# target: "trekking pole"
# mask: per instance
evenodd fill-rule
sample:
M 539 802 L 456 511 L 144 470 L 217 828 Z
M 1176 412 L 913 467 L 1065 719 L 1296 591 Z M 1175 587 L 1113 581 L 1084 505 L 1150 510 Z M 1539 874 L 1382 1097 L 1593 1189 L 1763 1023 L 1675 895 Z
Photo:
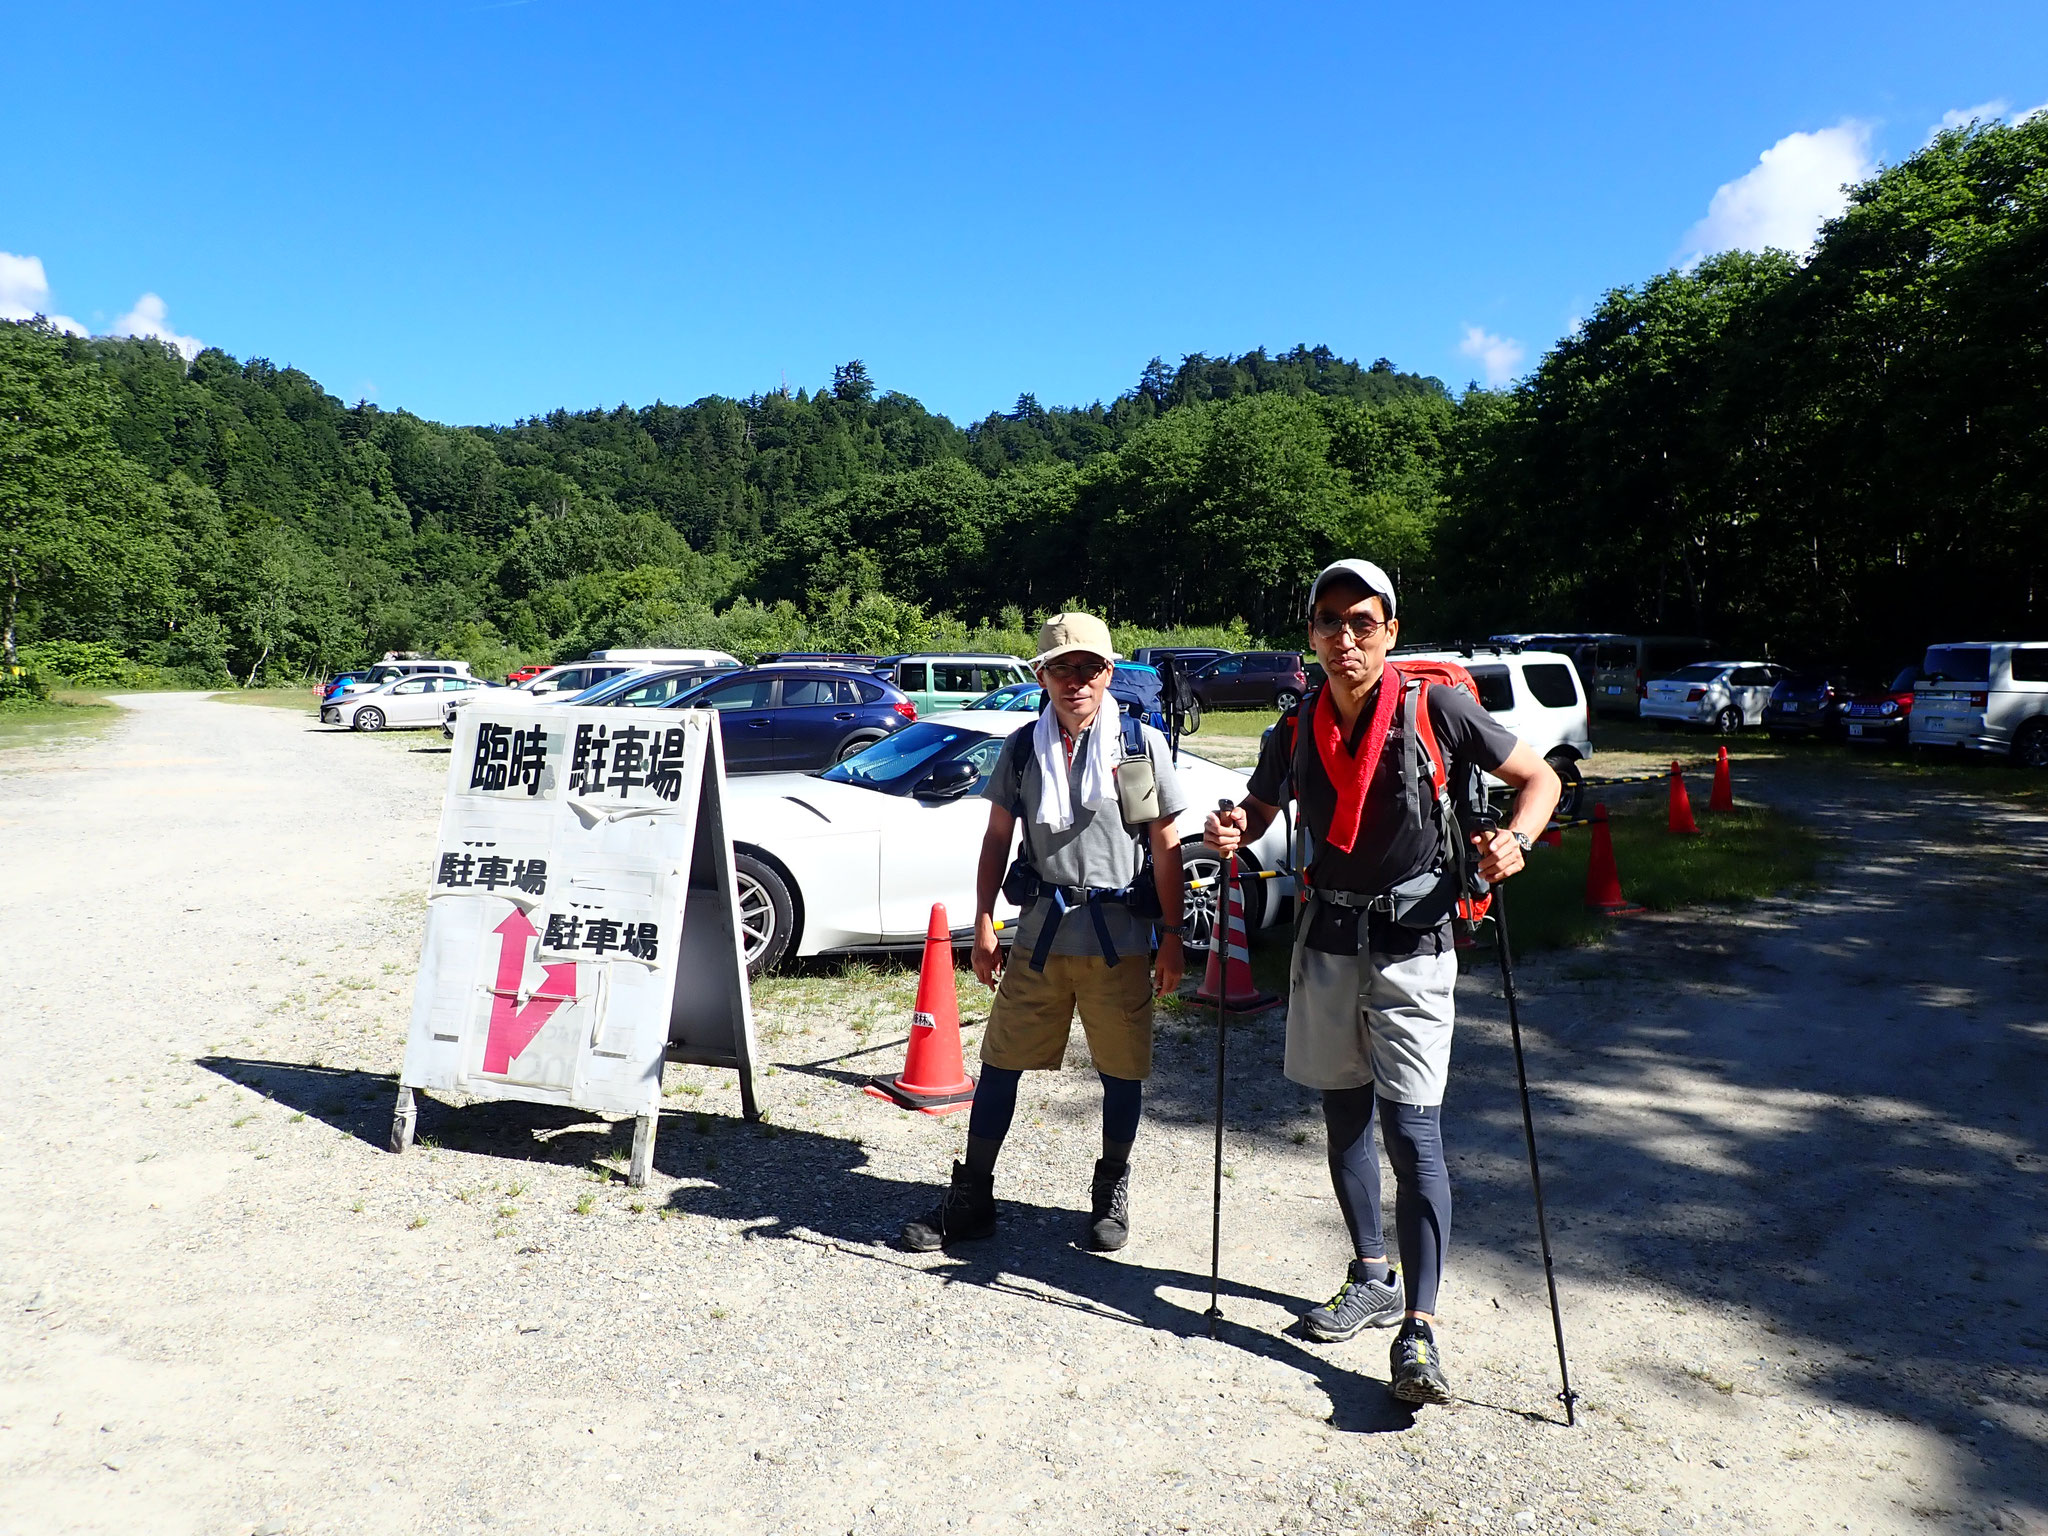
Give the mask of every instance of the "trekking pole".
M 1215 1122 L 1212 1203 L 1212 1271 L 1211 1302 L 1206 1314 L 1209 1337 L 1215 1338 L 1220 1318 L 1220 1230 L 1224 1140 L 1227 987 L 1222 978 L 1226 975 L 1228 960 L 1228 906 L 1235 877 L 1235 850 L 1223 854 L 1222 877 L 1218 892 L 1210 939 L 1211 955 L 1217 954 L 1217 946 L 1222 944 L 1222 963 L 1219 967 L 1215 1093 Z M 1218 803 L 1219 817 L 1234 809 L 1234 802 L 1225 798 Z
M 1505 918 L 1502 885 L 1492 887 L 1492 914 L 1510 1024 L 1541 1250 L 1558 1357 L 1561 1385 L 1557 1398 L 1565 1407 L 1568 1427 L 1575 1425 L 1576 1394 L 1570 1386 L 1564 1337 L 1537 1152 L 1508 933 Z

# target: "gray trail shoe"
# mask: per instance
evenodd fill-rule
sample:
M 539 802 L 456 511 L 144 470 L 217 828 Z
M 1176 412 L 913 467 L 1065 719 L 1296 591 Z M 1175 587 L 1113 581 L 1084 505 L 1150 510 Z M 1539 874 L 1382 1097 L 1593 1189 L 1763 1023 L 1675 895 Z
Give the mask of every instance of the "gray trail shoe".
M 954 1243 L 985 1238 L 995 1233 L 998 1217 L 993 1196 L 993 1174 L 977 1175 L 963 1163 L 954 1163 L 950 1185 L 935 1208 L 922 1217 L 905 1223 L 899 1234 L 903 1247 L 916 1252 L 929 1252 Z
M 1414 1404 L 1447 1404 L 1454 1399 L 1441 1365 L 1440 1354 L 1430 1325 L 1417 1318 L 1404 1322 L 1392 1345 L 1390 1355 L 1392 1393 L 1397 1399 Z
M 1097 1251 L 1109 1252 L 1121 1249 L 1129 1239 L 1129 1164 L 1113 1167 L 1099 1158 L 1094 1166 L 1091 1194 L 1091 1212 L 1086 1245 Z
M 1345 1283 L 1328 1302 L 1305 1313 L 1302 1320 L 1306 1332 L 1318 1342 L 1339 1342 L 1350 1339 L 1365 1328 L 1391 1326 L 1400 1321 L 1405 1309 L 1405 1300 L 1398 1273 L 1391 1284 L 1376 1278 L 1374 1272 L 1386 1266 L 1352 1260 Z

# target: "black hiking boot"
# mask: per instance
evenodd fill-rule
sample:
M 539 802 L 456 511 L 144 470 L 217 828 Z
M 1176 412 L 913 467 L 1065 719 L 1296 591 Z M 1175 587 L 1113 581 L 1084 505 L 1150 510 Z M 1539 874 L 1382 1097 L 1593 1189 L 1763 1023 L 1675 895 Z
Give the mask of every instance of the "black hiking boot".
M 1430 1324 L 1419 1319 L 1409 1319 L 1402 1326 L 1391 1347 L 1391 1391 L 1398 1400 L 1416 1404 L 1446 1404 L 1453 1400 L 1451 1390 L 1441 1366 L 1440 1356 Z
M 1305 1313 L 1302 1320 L 1306 1333 L 1318 1342 L 1343 1342 L 1366 1328 L 1391 1326 L 1400 1321 L 1405 1309 L 1405 1297 L 1397 1274 L 1390 1282 L 1378 1279 L 1375 1274 L 1388 1266 L 1354 1259 L 1350 1266 L 1346 1281 L 1328 1302 Z
M 954 1163 L 950 1185 L 935 1208 L 922 1217 L 905 1223 L 899 1234 L 903 1247 L 915 1252 L 929 1252 L 957 1242 L 986 1238 L 994 1233 L 998 1221 L 993 1194 L 993 1174 L 976 1174 L 963 1163 Z
M 1095 1251 L 1110 1252 L 1123 1248 L 1129 1239 L 1129 1213 L 1128 1200 L 1129 1164 L 1113 1165 L 1099 1158 L 1094 1165 L 1091 1193 L 1091 1212 L 1086 1245 Z

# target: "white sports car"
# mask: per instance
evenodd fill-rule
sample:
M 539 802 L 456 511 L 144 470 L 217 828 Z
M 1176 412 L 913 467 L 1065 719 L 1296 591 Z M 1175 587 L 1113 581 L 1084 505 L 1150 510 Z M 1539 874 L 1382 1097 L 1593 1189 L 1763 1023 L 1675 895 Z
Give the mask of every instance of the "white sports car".
M 923 944 L 933 902 L 943 902 L 956 940 L 971 937 L 976 870 L 990 805 L 979 793 L 1009 734 L 1035 720 L 1034 714 L 983 710 L 942 714 L 903 729 L 843 762 L 815 774 L 781 773 L 733 778 L 726 785 L 725 815 L 735 850 L 746 960 L 756 975 L 791 957 L 912 948 Z M 1176 771 L 1189 807 L 1179 819 L 1184 866 L 1198 886 L 1187 897 L 1188 947 L 1206 951 L 1214 916 L 1217 857 L 1199 845 L 1203 818 L 1221 799 L 1240 800 L 1247 776 L 1194 755 L 1183 746 Z M 1287 824 L 1283 817 L 1239 857 L 1241 865 L 1273 876 L 1244 881 L 1247 923 L 1253 929 L 1284 920 L 1293 907 Z M 1014 918 L 1017 909 L 998 898 L 997 920 Z

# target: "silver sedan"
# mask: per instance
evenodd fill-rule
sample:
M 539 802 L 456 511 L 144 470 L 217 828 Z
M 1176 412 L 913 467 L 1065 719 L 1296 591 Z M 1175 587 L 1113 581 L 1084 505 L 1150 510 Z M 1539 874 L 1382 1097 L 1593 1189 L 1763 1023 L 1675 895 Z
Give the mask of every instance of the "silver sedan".
M 337 698 L 324 706 L 320 717 L 323 723 L 360 731 L 377 731 L 389 728 L 431 727 L 441 724 L 443 711 L 451 695 L 466 694 L 486 686 L 476 679 L 444 676 L 415 676 L 390 682 L 366 692 Z

